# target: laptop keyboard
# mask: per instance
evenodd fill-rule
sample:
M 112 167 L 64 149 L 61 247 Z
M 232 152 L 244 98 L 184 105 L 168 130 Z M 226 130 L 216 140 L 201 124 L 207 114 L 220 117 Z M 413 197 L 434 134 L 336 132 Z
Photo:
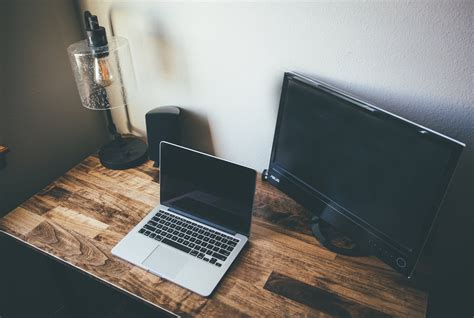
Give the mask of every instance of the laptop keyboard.
M 160 210 L 139 231 L 139 233 L 166 244 L 216 266 L 221 267 L 223 263 L 234 249 L 239 240 L 231 236 L 216 231 L 170 213 Z

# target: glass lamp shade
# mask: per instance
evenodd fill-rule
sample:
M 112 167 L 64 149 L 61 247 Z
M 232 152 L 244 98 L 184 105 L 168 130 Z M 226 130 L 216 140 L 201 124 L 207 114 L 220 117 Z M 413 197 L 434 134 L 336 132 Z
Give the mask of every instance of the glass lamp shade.
M 127 39 L 120 37 L 109 37 L 107 46 L 90 48 L 86 40 L 79 41 L 70 45 L 67 50 L 82 104 L 85 107 L 94 110 L 106 110 L 126 106 L 129 98 L 136 86 L 133 67 L 129 45 Z

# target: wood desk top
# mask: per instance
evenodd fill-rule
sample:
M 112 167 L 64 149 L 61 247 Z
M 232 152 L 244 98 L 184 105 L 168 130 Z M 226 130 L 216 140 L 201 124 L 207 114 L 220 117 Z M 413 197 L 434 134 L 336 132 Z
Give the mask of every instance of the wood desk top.
M 251 237 L 249 242 L 209 299 L 202 297 L 111 255 L 112 247 L 159 202 L 158 170 L 149 162 L 139 167 L 123 171 L 108 170 L 101 165 L 97 157 L 91 156 L 0 220 L 0 230 L 37 250 L 70 265 L 104 282 L 165 310 L 183 316 L 241 316 L 380 317 L 394 316 L 409 317 L 421 317 L 425 315 L 427 293 L 412 286 L 413 284 L 383 263 L 372 257 L 351 258 L 335 254 L 321 247 L 312 236 L 309 227 L 309 212 L 274 188 L 258 179 L 255 199 Z

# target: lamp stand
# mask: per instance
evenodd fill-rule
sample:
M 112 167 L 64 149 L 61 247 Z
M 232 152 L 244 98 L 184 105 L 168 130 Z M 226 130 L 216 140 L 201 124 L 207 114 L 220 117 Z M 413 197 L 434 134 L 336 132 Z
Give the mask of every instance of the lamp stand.
M 139 138 L 134 136 L 123 136 L 118 133 L 112 117 L 110 109 L 106 109 L 106 114 L 109 132 L 113 137 L 114 139 L 100 148 L 99 153 L 99 158 L 102 165 L 110 169 L 117 170 L 122 170 L 134 167 L 141 164 L 147 160 L 147 144 Z

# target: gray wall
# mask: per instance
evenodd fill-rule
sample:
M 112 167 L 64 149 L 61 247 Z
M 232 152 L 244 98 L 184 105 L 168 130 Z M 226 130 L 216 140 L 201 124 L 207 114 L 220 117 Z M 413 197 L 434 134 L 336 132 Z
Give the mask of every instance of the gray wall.
M 267 166 L 271 148 L 283 71 L 293 70 L 317 76 L 381 107 L 470 144 L 474 141 L 472 123 L 474 116 L 472 111 L 474 68 L 473 62 L 472 21 L 474 2 L 470 1 L 325 1 L 303 2 L 280 1 L 260 2 L 221 2 L 109 1 L 83 0 L 79 3 L 83 9 L 90 9 L 108 29 L 111 21 L 116 34 L 128 38 L 134 60 L 138 86 L 141 91 L 130 111 L 133 124 L 138 131 L 145 131 L 144 114 L 153 107 L 166 104 L 177 104 L 207 119 L 216 155 L 262 170 Z
M 0 101 L 0 142 L 10 147 L 11 151 L 7 156 L 7 168 L 0 171 L 0 215 L 10 210 L 82 160 L 86 156 L 95 151 L 106 139 L 105 123 L 103 114 L 85 109 L 81 105 L 66 52 L 68 45 L 82 38 L 81 30 L 75 5 L 72 1 L 53 0 L 29 1 L 0 1 L 0 11 L 3 16 L 0 29 L 4 33 L 1 38 L 0 49 L 0 87 L 2 94 Z

